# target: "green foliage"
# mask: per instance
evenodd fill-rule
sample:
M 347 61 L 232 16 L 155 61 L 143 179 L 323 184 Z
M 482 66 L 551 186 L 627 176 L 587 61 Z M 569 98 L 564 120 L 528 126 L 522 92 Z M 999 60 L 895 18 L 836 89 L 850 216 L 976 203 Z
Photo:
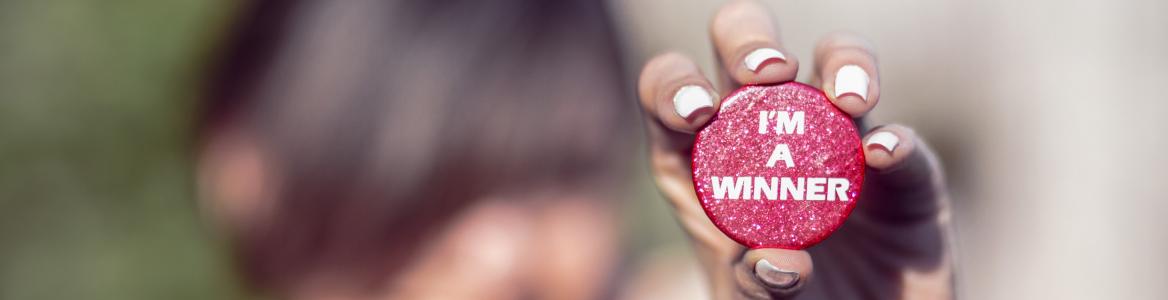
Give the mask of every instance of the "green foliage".
M 237 287 L 217 241 L 200 219 L 192 189 L 189 130 L 195 79 L 208 46 L 231 8 L 229 2 L 198 0 L 137 1 L 133 0 L 0 0 L 0 299 L 221 299 L 238 297 Z

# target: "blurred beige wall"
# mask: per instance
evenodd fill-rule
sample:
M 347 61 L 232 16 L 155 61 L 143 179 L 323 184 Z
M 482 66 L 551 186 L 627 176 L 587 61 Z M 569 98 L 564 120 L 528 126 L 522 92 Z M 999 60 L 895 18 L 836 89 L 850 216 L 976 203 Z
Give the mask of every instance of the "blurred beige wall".
M 878 123 L 896 122 L 914 127 L 934 145 L 945 162 L 954 194 L 959 250 L 959 293 L 967 299 L 1151 299 L 1168 297 L 1168 199 L 1165 194 L 1168 142 L 1168 93 L 1157 90 L 1168 83 L 1168 0 L 1115 1 L 857 1 L 831 0 L 827 1 L 768 1 L 777 17 L 786 47 L 807 64 L 815 39 L 835 30 L 849 30 L 870 37 L 878 47 L 883 86 L 881 104 L 871 116 Z M 647 0 L 643 1 L 610 1 L 632 53 L 629 60 L 636 68 L 654 53 L 674 49 L 700 60 L 707 74 L 715 74 L 705 26 L 720 1 Z

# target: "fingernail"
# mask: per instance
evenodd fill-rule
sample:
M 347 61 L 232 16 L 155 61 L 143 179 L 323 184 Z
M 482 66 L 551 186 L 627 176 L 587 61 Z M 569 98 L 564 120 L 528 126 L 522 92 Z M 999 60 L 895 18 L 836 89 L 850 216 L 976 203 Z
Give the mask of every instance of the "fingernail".
M 797 284 L 800 278 L 799 277 L 799 272 L 782 270 L 776 267 L 764 259 L 760 259 L 755 266 L 755 274 L 767 285 L 774 288 L 784 289 L 793 287 Z
M 678 90 L 673 98 L 676 113 L 683 118 L 688 118 L 694 112 L 699 109 L 713 107 L 713 99 L 707 90 L 702 87 L 694 85 L 689 85 L 683 87 Z
M 843 95 L 851 93 L 855 94 L 865 101 L 867 101 L 869 81 L 869 76 L 862 68 L 856 65 L 845 65 L 837 71 L 835 82 L 835 95 L 837 98 Z
M 752 72 L 756 72 L 765 62 L 776 59 L 785 61 L 786 59 L 785 55 L 773 48 L 760 48 L 751 52 L 745 57 L 744 62 L 745 66 Z
M 889 153 L 892 153 L 898 145 L 899 141 L 899 137 L 893 133 L 885 131 L 874 133 L 874 134 L 870 136 L 865 144 L 866 147 L 870 147 L 873 145 L 878 145 L 883 148 Z

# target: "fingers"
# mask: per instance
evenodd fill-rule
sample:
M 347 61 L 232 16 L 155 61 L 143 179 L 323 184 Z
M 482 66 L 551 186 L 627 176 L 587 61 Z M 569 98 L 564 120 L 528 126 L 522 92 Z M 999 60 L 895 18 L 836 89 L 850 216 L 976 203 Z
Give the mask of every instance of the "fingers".
M 813 84 L 820 87 L 833 103 L 843 111 L 856 118 L 864 116 L 868 112 L 878 103 L 880 96 L 879 77 L 875 53 L 872 45 L 866 40 L 855 35 L 846 33 L 835 33 L 821 40 L 817 45 L 815 51 L 815 70 L 812 80 Z
M 775 249 L 754 249 L 746 252 L 735 269 L 739 290 L 746 296 L 752 298 L 786 298 L 796 295 L 811 277 L 813 267 L 811 258 L 807 251 L 799 250 Z
M 934 153 L 915 133 L 912 129 L 898 125 L 888 125 L 875 128 L 866 135 L 863 141 L 866 160 L 869 170 L 864 183 L 865 205 L 856 207 L 879 216 L 900 219 L 909 219 L 934 216 L 945 207 L 943 195 L 945 191 L 940 165 Z
M 722 6 L 715 15 L 710 26 L 710 33 L 717 53 L 727 75 L 737 84 L 757 84 L 776 83 L 794 80 L 798 69 L 798 60 L 779 43 L 776 26 L 766 6 L 754 1 L 733 1 Z
M 678 53 L 666 53 L 653 58 L 647 63 L 642 71 L 638 85 L 638 92 L 641 104 L 649 119 L 655 120 L 672 131 L 693 133 L 710 119 L 715 113 L 720 101 L 708 80 L 702 75 L 698 66 L 690 59 Z
M 693 61 L 678 53 L 666 53 L 653 58 L 646 64 L 639 79 L 638 90 L 649 136 L 650 157 L 656 184 L 675 209 L 675 214 L 686 232 L 701 246 L 698 251 L 707 251 L 713 256 L 721 256 L 737 251 L 735 244 L 717 230 L 701 208 L 693 189 L 690 153 L 694 138 L 693 133 L 708 121 L 715 114 L 720 102 L 710 84 Z

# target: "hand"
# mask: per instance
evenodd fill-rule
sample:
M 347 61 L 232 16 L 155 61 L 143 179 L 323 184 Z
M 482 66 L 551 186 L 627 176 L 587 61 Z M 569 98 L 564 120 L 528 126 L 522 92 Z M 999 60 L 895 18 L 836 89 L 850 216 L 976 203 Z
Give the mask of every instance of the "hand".
M 754 1 L 734 1 L 723 6 L 712 19 L 710 33 L 720 64 L 721 83 L 716 89 L 692 60 L 678 53 L 661 54 L 646 62 L 639 80 L 638 92 L 649 132 L 651 159 L 656 184 L 674 208 L 677 217 L 693 243 L 716 299 L 749 298 L 883 299 L 952 298 L 953 277 L 948 197 L 938 162 L 931 150 L 907 127 L 896 125 L 867 128 L 863 117 L 880 101 L 880 81 L 874 49 L 866 40 L 846 33 L 827 36 L 816 45 L 811 85 L 821 88 L 833 104 L 856 119 L 864 138 L 867 172 L 861 196 L 851 216 L 830 238 L 806 250 L 764 249 L 749 250 L 725 236 L 710 221 L 701 208 L 692 185 L 690 165 L 693 134 L 717 113 L 721 96 L 743 84 L 772 84 L 794 80 L 799 66 L 798 59 L 785 50 L 766 7 Z

